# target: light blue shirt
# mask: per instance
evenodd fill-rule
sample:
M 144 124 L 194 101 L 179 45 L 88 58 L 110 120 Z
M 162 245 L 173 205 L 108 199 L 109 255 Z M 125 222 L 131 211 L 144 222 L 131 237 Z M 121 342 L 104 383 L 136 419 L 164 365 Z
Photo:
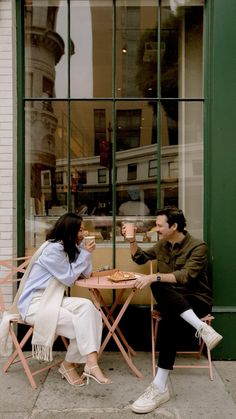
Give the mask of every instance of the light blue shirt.
M 24 320 L 29 308 L 30 302 L 33 296 L 34 292 L 40 289 L 46 289 L 50 278 L 55 277 L 66 286 L 71 286 L 80 275 L 87 277 L 90 276 L 92 269 L 92 254 L 80 246 L 78 248 L 80 253 L 74 262 L 70 263 L 67 255 L 64 250 L 63 245 L 58 242 L 53 243 L 49 243 L 33 265 L 18 302 L 18 310 L 23 320 Z

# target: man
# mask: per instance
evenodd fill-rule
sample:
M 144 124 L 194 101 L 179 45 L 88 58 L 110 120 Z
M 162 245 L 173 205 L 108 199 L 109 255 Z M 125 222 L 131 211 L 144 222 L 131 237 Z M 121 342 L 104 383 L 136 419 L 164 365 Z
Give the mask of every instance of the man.
M 223 337 L 212 328 L 199 319 L 212 311 L 212 292 L 208 283 L 207 270 L 207 246 L 203 241 L 193 237 L 186 230 L 186 221 L 183 213 L 180 209 L 169 207 L 157 210 L 156 229 L 160 240 L 151 248 L 145 251 L 138 246 L 134 238 L 128 238 L 132 259 L 138 264 L 143 264 L 150 260 L 157 259 L 158 267 L 158 274 L 152 274 L 137 278 L 135 285 L 138 289 L 142 289 L 148 285 L 151 285 L 152 292 L 158 304 L 158 309 L 161 313 L 162 319 L 160 323 L 161 328 L 160 349 L 158 363 L 158 370 L 156 376 L 151 384 L 144 392 L 132 405 L 132 410 L 137 413 L 148 413 L 169 400 L 170 396 L 167 384 L 168 375 L 174 364 L 176 353 L 176 344 L 179 331 L 185 322 L 196 329 L 196 337 L 201 337 L 211 351 L 218 344 Z M 125 237 L 125 224 L 121 230 Z

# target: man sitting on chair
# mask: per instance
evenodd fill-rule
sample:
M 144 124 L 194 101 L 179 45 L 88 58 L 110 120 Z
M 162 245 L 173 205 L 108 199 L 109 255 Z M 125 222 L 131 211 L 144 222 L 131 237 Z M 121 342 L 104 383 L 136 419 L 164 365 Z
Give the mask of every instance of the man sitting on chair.
M 169 207 L 157 210 L 156 229 L 160 240 L 152 247 L 144 251 L 137 244 L 134 238 L 128 238 L 132 259 L 138 264 L 143 264 L 150 260 L 157 260 L 158 266 L 158 274 L 152 274 L 137 278 L 135 285 L 139 290 L 151 284 L 151 290 L 158 305 L 158 309 L 161 313 L 161 329 L 160 348 L 157 373 L 152 383 L 136 401 L 130 406 L 135 413 L 148 413 L 169 400 L 170 396 L 167 384 L 168 375 L 175 362 L 177 338 L 184 320 L 196 330 L 196 336 L 201 338 L 210 350 L 218 344 L 223 337 L 211 327 L 199 319 L 211 312 L 212 302 L 212 292 L 208 282 L 207 271 L 207 245 L 201 240 L 193 237 L 186 230 L 186 221 L 183 213 L 180 209 Z M 125 224 L 122 228 L 122 234 L 126 236 Z

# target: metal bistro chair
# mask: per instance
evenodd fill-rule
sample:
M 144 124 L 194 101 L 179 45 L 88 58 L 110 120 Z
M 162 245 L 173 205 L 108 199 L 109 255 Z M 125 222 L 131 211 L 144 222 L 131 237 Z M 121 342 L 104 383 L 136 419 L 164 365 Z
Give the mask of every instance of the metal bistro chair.
M 33 334 L 33 327 L 25 322 L 20 320 L 13 320 L 10 322 L 9 337 L 10 335 L 14 347 L 13 352 L 8 358 L 3 367 L 3 371 L 7 372 L 11 365 L 20 362 L 27 377 L 33 389 L 37 389 L 37 385 L 34 379 L 34 376 L 44 371 L 48 370 L 62 362 L 62 360 L 47 364 L 45 367 L 36 370 L 32 370 L 28 362 L 28 359 L 32 358 L 32 355 L 25 356 L 23 352 L 24 347 Z M 26 256 L 24 257 L 18 257 L 6 260 L 0 260 L 0 313 L 2 313 L 10 307 L 11 303 L 9 300 L 7 290 L 10 286 L 10 290 L 12 290 L 13 285 L 22 280 L 18 278 L 19 274 L 23 275 L 30 261 L 31 257 Z M 29 326 L 23 338 L 19 341 L 17 335 L 17 325 L 22 325 Z M 66 349 L 68 345 L 66 338 L 60 336 Z M 57 336 L 55 338 L 56 341 Z
M 153 378 L 156 374 L 156 368 L 157 370 L 156 361 L 156 341 L 157 339 L 159 322 L 161 321 L 161 313 L 154 309 L 153 297 L 151 292 L 151 333 L 152 355 L 152 368 Z M 173 368 L 189 368 L 204 369 L 208 369 L 209 375 L 210 380 L 213 380 L 213 372 L 212 365 L 211 354 L 210 350 L 206 347 L 207 353 L 207 364 L 194 364 L 196 365 L 188 364 L 175 364 Z M 193 356 L 199 359 L 201 358 L 205 344 L 203 340 L 199 340 L 199 345 L 198 350 L 182 351 L 177 352 L 177 355 L 186 355 Z M 200 319 L 205 322 L 210 326 L 215 317 L 210 314 L 208 314 L 204 317 Z M 150 273 L 153 274 L 153 264 L 150 260 Z

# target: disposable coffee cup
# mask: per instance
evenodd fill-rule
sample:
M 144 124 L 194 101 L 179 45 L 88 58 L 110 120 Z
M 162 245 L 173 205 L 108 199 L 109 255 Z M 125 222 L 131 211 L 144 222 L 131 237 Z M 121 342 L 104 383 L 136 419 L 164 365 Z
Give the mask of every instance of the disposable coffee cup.
M 94 236 L 91 235 L 89 236 L 85 236 L 84 241 L 85 239 L 85 244 L 87 244 L 93 241 L 95 242 L 95 236 L 93 235 Z
M 134 223 L 125 223 L 125 234 L 126 238 L 134 238 Z

